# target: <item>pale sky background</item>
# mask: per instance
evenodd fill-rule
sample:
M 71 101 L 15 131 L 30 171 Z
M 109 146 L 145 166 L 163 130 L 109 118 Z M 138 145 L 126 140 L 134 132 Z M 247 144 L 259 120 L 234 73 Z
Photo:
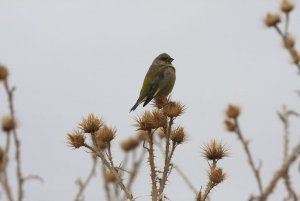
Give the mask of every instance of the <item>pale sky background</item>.
M 175 59 L 173 63 L 177 70 L 177 80 L 173 93 L 173 98 L 187 105 L 187 112 L 175 122 L 185 127 L 189 141 L 176 149 L 174 161 L 188 176 L 197 188 L 205 185 L 207 180 L 207 164 L 200 154 L 200 146 L 214 138 L 220 139 L 231 148 L 231 157 L 220 162 L 228 176 L 227 180 L 215 189 L 211 195 L 212 201 L 227 200 L 247 200 L 251 193 L 257 193 L 258 189 L 242 148 L 235 136 L 225 131 L 223 123 L 225 109 L 228 103 L 238 104 L 242 109 L 241 126 L 246 138 L 251 140 L 251 148 L 256 163 L 262 158 L 263 185 L 266 185 L 282 161 L 282 125 L 275 113 L 285 104 L 290 108 L 297 110 L 300 105 L 300 99 L 294 90 L 299 90 L 300 78 L 277 34 L 264 26 L 263 19 L 267 12 L 279 10 L 279 0 L 192 0 L 188 1 L 170 0 L 153 0 L 149 1 L 133 0 L 116 1 L 112 0 L 0 0 L 0 63 L 7 65 L 10 71 L 10 83 L 16 86 L 15 104 L 19 125 L 18 133 L 22 141 L 22 165 L 24 174 L 37 174 L 44 178 L 44 184 L 33 181 L 26 184 L 26 201 L 73 200 L 78 187 L 74 184 L 77 177 L 86 177 L 91 166 L 90 157 L 84 150 L 72 150 L 66 144 L 66 134 L 75 128 L 82 117 L 92 112 L 104 118 L 107 123 L 117 127 L 118 131 L 114 144 L 113 155 L 118 163 L 122 158 L 122 153 L 119 148 L 119 142 L 135 132 L 133 117 L 144 110 L 140 108 L 129 114 L 129 110 L 136 100 L 145 74 L 152 61 L 159 53 L 167 52 Z M 172 173 L 166 194 L 172 201 L 193 200 L 194 195 L 176 173 Z M 138 200 L 148 200 L 150 182 L 149 173 L 145 172 L 139 177 L 134 189 L 134 196 L 141 196 Z M 85 194 L 87 201 L 103 200 L 102 182 L 98 177 L 91 182 Z M 291 13 L 291 32 L 300 40 L 300 8 Z M 291 145 L 295 145 L 299 140 L 299 119 L 292 119 L 291 124 Z M 299 161 L 292 168 L 292 182 L 299 190 L 300 178 L 297 168 Z M 1 115 L 8 113 L 3 87 L 0 88 Z M 283 188 L 280 184 L 270 200 L 274 201 L 281 200 Z M 142 167 L 147 168 L 146 159 Z

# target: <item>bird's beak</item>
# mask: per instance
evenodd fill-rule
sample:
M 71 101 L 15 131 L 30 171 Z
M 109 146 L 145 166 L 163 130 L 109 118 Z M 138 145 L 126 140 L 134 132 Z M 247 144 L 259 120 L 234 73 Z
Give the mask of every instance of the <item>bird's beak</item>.
M 170 62 L 171 62 L 175 59 L 172 58 L 170 58 Z

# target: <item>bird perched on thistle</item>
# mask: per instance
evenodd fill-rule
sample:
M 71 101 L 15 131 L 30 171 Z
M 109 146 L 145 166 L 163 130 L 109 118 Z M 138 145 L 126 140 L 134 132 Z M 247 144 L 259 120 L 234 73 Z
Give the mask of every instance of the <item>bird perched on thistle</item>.
M 176 72 L 174 66 L 173 67 L 172 62 L 174 59 L 167 54 L 166 53 L 162 53 L 155 58 L 150 67 L 144 79 L 142 89 L 141 89 L 139 97 L 135 104 L 131 109 L 130 112 L 134 110 L 138 107 L 139 104 L 144 103 L 143 107 L 147 105 L 153 98 L 164 98 L 168 96 L 171 92 L 174 86 L 176 78 Z

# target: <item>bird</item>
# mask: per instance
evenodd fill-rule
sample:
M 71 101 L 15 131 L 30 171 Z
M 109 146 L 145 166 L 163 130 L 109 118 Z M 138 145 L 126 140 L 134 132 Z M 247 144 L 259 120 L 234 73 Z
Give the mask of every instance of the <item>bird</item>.
M 174 60 L 171 56 L 166 53 L 161 53 L 154 59 L 145 76 L 139 97 L 133 107 L 131 108 L 130 112 L 135 110 L 141 103 L 143 103 L 143 107 L 147 105 L 153 98 L 164 98 L 168 96 L 171 92 L 174 86 L 176 79 L 176 72 L 175 68 L 172 64 L 173 59 Z

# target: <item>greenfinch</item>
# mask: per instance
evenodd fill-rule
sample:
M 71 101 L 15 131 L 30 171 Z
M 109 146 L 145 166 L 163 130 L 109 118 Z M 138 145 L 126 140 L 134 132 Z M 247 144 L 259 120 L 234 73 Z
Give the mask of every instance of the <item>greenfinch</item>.
M 141 89 L 139 97 L 136 102 L 134 106 L 131 108 L 130 112 L 135 110 L 138 106 L 140 104 L 144 102 L 143 107 L 147 105 L 153 98 L 164 98 L 168 96 L 171 92 L 174 86 L 176 78 L 176 71 L 172 63 L 174 59 L 167 54 L 166 53 L 162 53 L 155 58 L 150 67 L 144 79 L 142 88 Z

